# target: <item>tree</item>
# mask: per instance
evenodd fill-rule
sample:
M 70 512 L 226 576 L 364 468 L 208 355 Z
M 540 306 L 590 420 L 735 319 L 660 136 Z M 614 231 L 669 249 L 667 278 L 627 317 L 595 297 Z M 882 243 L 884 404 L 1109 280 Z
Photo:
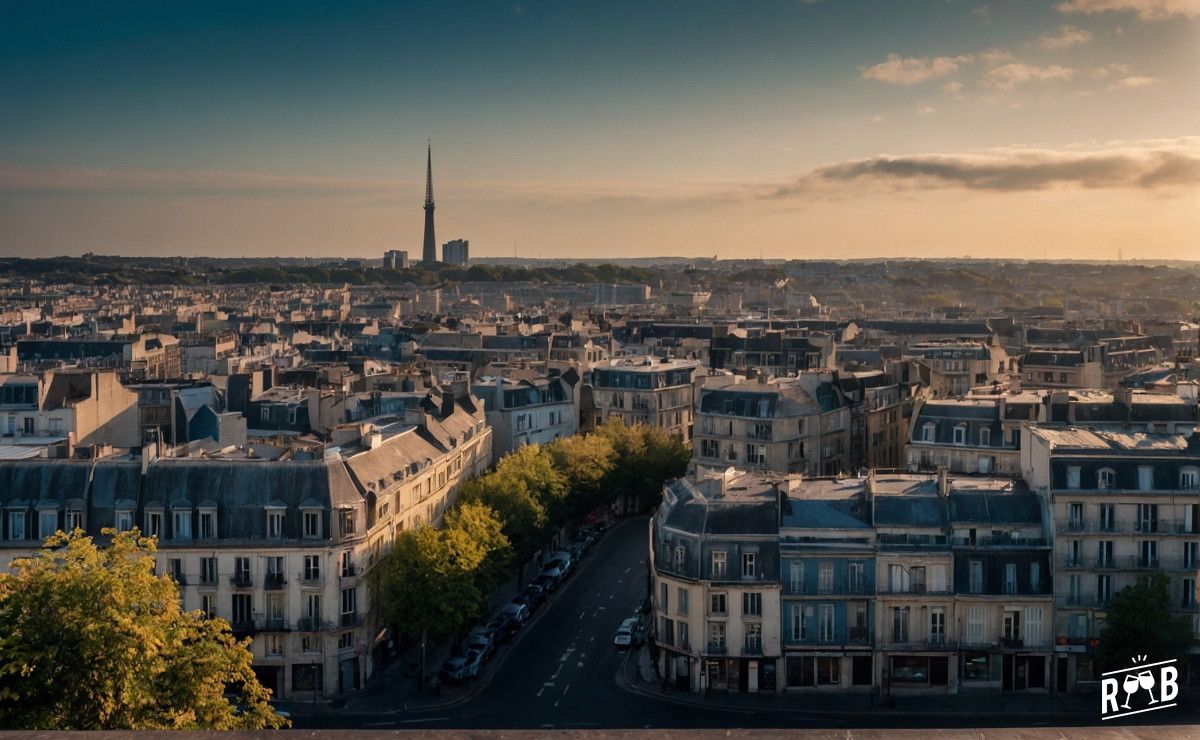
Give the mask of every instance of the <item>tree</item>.
M 509 485 L 522 484 L 541 504 L 550 522 L 557 524 L 563 522 L 565 502 L 568 492 L 567 480 L 555 465 L 553 459 L 540 445 L 532 444 L 520 447 L 507 455 L 498 463 L 495 471 L 500 480 Z
M 616 463 L 616 451 L 608 438 L 597 434 L 571 436 L 554 441 L 545 448 L 555 466 L 563 476 L 569 491 L 568 500 L 569 516 L 581 517 L 610 502 L 603 487 L 604 480 Z
M 444 528 L 463 530 L 472 541 L 483 549 L 484 553 L 483 561 L 476 571 L 476 583 L 482 595 L 486 596 L 493 586 L 500 582 L 511 565 L 513 553 L 508 537 L 503 533 L 503 525 L 497 513 L 488 505 L 479 501 L 460 501 L 454 508 L 447 512 L 444 523 Z
M 499 470 L 464 482 L 459 491 L 460 503 L 475 502 L 486 504 L 499 516 L 504 534 L 508 539 L 519 562 L 529 556 L 540 543 L 546 531 L 548 519 L 545 508 L 540 499 L 530 491 L 526 480 L 503 474 Z
M 47 537 L 44 550 L 12 562 L 12 572 L 0 574 L 0 725 L 10 728 L 64 730 L 207 729 L 259 729 L 287 726 L 269 705 L 270 692 L 259 684 L 251 667 L 249 640 L 236 641 L 225 621 L 181 610 L 178 587 L 168 575 L 154 575 L 155 540 L 106 528 L 102 534 L 113 538 L 110 546 L 100 549 L 81 531 Z
M 607 439 L 614 448 L 616 462 L 602 484 L 613 501 L 623 500 L 639 510 L 652 506 L 661 495 L 662 484 L 667 480 L 678 477 L 685 472 L 690 458 L 689 448 L 679 440 L 668 435 L 661 429 L 638 424 L 627 428 L 619 419 L 614 418 L 599 427 L 595 433 Z
M 400 532 L 382 571 L 379 590 L 387 621 L 396 626 L 401 633 L 413 637 L 427 637 L 439 640 L 458 634 L 462 626 L 476 618 L 481 596 L 475 580 L 477 569 L 484 560 L 484 551 L 463 529 L 439 529 L 426 526 Z
M 1164 660 L 1186 657 L 1189 647 L 1195 643 L 1191 625 L 1187 617 L 1171 614 L 1169 579 L 1165 575 L 1156 574 L 1122 590 L 1116 596 L 1107 614 L 1105 626 L 1100 635 L 1098 655 L 1102 665 L 1112 668 L 1129 666 L 1135 656 L 1149 656 L 1149 660 Z

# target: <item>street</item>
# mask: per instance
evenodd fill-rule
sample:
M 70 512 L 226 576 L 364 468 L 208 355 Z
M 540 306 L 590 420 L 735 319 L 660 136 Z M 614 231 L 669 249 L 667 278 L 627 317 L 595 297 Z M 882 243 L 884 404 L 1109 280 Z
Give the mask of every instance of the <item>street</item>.
M 611 641 L 621 621 L 632 614 L 646 594 L 645 552 L 646 519 L 624 520 L 607 534 L 513 642 L 499 653 L 460 703 L 431 709 L 405 711 L 386 695 L 355 703 L 355 711 L 293 715 L 296 728 L 447 728 L 472 729 L 665 728 L 871 728 L 904 727 L 941 728 L 1100 725 L 1099 716 L 1078 713 L 1042 714 L 1032 717 L 1002 710 L 999 696 L 994 714 L 837 711 L 837 696 L 829 696 L 829 705 L 818 710 L 708 707 L 679 703 L 682 697 L 672 689 L 662 696 L 633 692 L 621 679 L 626 660 L 634 660 L 635 652 L 618 653 Z M 1180 706 L 1179 711 L 1149 714 L 1140 724 L 1175 724 L 1198 721 L 1193 707 Z

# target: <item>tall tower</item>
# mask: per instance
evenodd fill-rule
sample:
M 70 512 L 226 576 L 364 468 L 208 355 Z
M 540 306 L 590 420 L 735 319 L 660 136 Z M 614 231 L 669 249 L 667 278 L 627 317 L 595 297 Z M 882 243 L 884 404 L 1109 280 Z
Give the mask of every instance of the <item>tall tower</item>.
M 434 215 L 435 205 L 433 197 L 432 184 L 431 151 L 431 144 L 427 144 L 427 173 L 426 192 L 424 206 L 425 216 L 423 246 L 422 261 L 426 263 L 432 263 L 437 261 L 437 250 L 434 223 Z

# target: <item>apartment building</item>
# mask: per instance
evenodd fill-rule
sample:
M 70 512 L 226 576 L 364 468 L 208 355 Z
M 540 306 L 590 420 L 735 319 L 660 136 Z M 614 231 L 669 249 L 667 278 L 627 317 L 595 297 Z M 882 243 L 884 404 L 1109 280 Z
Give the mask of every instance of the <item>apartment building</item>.
M 123 387 L 115 371 L 57 370 L 33 375 L 17 374 L 0 376 L 0 432 L 8 444 L 51 446 L 56 449 L 55 456 L 69 456 L 75 447 L 99 445 L 133 447 L 141 444 L 137 394 Z
M 667 359 L 645 355 L 641 356 L 614 358 L 596 363 L 591 370 L 595 423 L 604 423 L 613 418 L 618 418 L 627 426 L 639 423 L 658 427 L 685 442 L 691 442 L 695 392 L 693 379 L 702 366 L 698 361 L 689 359 Z
M 782 492 L 797 482 L 732 470 L 719 476 L 694 480 L 682 479 L 670 482 L 664 489 L 664 501 L 650 522 L 650 558 L 653 614 L 656 644 L 660 647 L 658 670 L 685 691 L 773 692 L 777 687 L 780 655 L 779 510 Z
M 1095 659 L 1095 649 L 1111 599 L 1122 589 L 1149 574 L 1165 574 L 1171 581 L 1171 604 L 1176 613 L 1190 616 L 1200 636 L 1200 614 L 1196 599 L 1197 551 L 1200 546 L 1200 435 L 1164 435 L 1067 428 L 1029 428 L 1023 439 L 1021 459 L 1025 481 L 1051 504 L 1055 526 L 1055 683 L 1064 689 L 1096 685 L 1100 678 Z M 1194 647 L 1190 665 L 1180 674 L 1191 680 L 1200 675 L 1200 652 Z
M 957 397 L 966 395 L 973 389 L 1007 382 L 1010 370 L 1016 370 L 1015 361 L 1011 362 L 1006 351 L 1001 345 L 990 342 L 940 342 L 936 343 L 920 343 L 910 346 L 909 351 L 925 369 L 924 378 L 935 397 Z
M 723 470 L 728 467 L 814 475 L 834 474 L 847 469 L 850 447 L 851 405 L 828 373 L 806 373 L 797 378 L 770 378 L 764 374 L 757 374 L 748 380 L 724 386 L 702 388 L 694 431 L 694 464 L 698 473 Z
M 576 433 L 578 426 L 578 411 L 575 395 L 575 386 L 580 378 L 573 368 L 564 373 L 551 376 L 515 379 L 498 375 L 481 377 L 473 384 L 473 393 L 485 402 L 487 419 L 493 431 L 494 454 L 499 457 L 528 444 L 545 444 Z
M 484 472 L 491 463 L 491 434 L 478 398 L 434 390 L 423 405 L 402 420 L 388 426 L 356 425 L 335 429 L 333 444 L 255 445 L 194 452 L 184 457 L 116 455 L 97 461 L 0 460 L 0 505 L 4 510 L 0 558 L 5 563 L 36 548 L 43 537 L 58 529 L 81 528 L 95 537 L 104 527 L 135 528 L 158 538 L 157 566 L 180 584 L 183 607 L 227 619 L 238 637 L 251 637 L 256 674 L 277 697 L 299 700 L 327 698 L 362 687 L 388 637 L 374 604 L 369 575 L 401 529 L 439 521 L 463 480 Z

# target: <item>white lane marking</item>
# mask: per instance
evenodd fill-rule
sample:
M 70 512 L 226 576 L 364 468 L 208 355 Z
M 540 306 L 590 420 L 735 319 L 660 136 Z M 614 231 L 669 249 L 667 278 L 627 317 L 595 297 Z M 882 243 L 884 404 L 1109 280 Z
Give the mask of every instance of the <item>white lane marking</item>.
M 577 663 L 577 667 L 581 668 L 584 666 L 584 662 L 582 661 L 578 661 Z
M 570 687 L 570 683 L 568 683 L 564 689 L 563 694 L 564 695 L 568 692 Z
M 434 717 L 432 718 L 426 718 L 402 720 L 397 721 L 397 723 L 402 724 L 418 723 L 429 722 L 444 721 L 449 719 L 449 717 Z
M 625 574 L 627 574 L 631 572 L 632 568 L 632 565 L 631 567 L 626 569 Z
M 363 723 L 362 727 L 376 727 L 391 726 L 396 724 L 396 721 L 385 721 L 383 722 Z
M 554 708 L 558 708 L 559 704 L 559 703 L 557 700 L 554 704 Z
M 540 698 L 545 690 L 545 686 L 541 687 L 536 694 L 536 698 Z

